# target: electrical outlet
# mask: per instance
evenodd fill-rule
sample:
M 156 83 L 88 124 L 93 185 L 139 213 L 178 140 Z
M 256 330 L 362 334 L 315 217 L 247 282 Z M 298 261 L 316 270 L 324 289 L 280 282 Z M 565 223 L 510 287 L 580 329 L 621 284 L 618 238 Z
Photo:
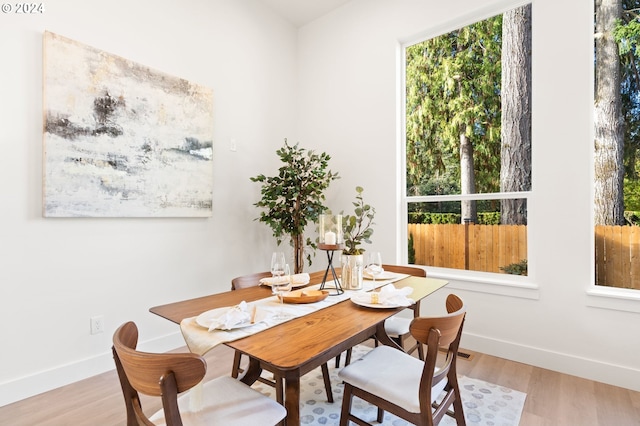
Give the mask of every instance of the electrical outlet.
M 104 332 L 104 316 L 100 315 L 99 316 L 95 316 L 90 318 L 90 332 L 92 335 L 99 334 Z
M 233 137 L 230 141 L 230 151 L 235 152 L 237 151 L 237 144 L 236 139 L 233 139 Z

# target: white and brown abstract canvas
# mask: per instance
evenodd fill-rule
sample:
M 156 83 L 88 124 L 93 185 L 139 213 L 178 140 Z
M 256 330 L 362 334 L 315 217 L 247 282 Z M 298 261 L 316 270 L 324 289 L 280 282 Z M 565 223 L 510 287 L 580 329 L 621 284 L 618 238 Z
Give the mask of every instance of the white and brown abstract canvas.
M 213 160 L 213 97 L 212 90 L 52 33 L 44 32 L 44 146 L 43 212 L 45 217 L 206 217 L 212 214 Z

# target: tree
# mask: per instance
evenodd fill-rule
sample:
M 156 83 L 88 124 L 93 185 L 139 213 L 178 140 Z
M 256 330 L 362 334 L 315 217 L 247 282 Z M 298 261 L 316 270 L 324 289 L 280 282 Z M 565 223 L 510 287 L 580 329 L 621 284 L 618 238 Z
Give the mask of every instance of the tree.
M 495 192 L 500 184 L 494 171 L 499 169 L 500 110 L 501 34 L 502 16 L 496 16 L 412 46 L 407 48 L 407 182 L 409 193 L 417 193 L 416 189 L 426 179 L 447 173 L 449 168 L 455 167 L 459 178 L 461 194 L 473 194 L 478 191 Z M 475 200 L 462 201 L 463 217 L 476 221 Z M 457 160 L 457 165 L 451 164 L 450 159 Z
M 316 242 L 307 236 L 306 241 L 304 235 L 307 225 L 318 221 L 319 215 L 327 209 L 323 204 L 325 198 L 324 192 L 332 181 L 339 178 L 338 174 L 328 170 L 328 163 L 331 158 L 327 153 L 320 154 L 300 148 L 296 145 L 290 147 L 285 138 L 285 146 L 275 151 L 285 165 L 279 168 L 278 175 L 272 177 L 268 177 L 262 174 L 249 178 L 254 182 L 262 182 L 261 194 L 263 198 L 253 205 L 267 210 L 261 212 L 258 220 L 267 224 L 272 230 L 279 246 L 284 236 L 290 236 L 290 244 L 294 249 L 294 273 L 303 272 L 306 247 L 317 248 Z M 307 253 L 306 258 L 311 266 L 311 254 Z
M 640 176 L 638 168 L 639 164 L 638 159 L 640 148 L 640 13 L 640 0 L 622 0 L 622 16 L 615 29 L 614 34 L 619 50 L 621 73 L 621 107 L 624 124 L 624 146 L 623 150 L 624 164 L 624 204 L 625 210 L 640 211 Z
M 529 191 L 531 187 L 531 4 L 504 12 L 502 31 L 502 68 L 501 95 L 502 99 L 500 192 L 514 192 Z M 501 204 L 501 224 L 527 224 L 527 208 L 525 199 L 502 199 Z
M 595 98 L 594 102 L 595 152 L 594 158 L 595 166 L 594 198 L 595 212 L 595 223 L 603 225 L 623 225 L 624 219 L 623 179 L 624 175 L 623 160 L 623 150 L 624 138 L 621 108 L 620 78 L 620 61 L 617 44 L 613 33 L 622 10 L 621 0 L 595 0 Z

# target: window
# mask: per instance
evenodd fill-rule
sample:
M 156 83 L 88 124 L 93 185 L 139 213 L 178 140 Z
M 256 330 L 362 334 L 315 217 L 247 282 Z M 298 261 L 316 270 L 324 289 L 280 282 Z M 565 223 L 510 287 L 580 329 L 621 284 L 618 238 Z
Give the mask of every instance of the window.
M 531 5 L 526 5 L 442 35 L 405 47 L 405 203 L 407 215 L 408 263 L 430 266 L 496 273 L 527 275 L 527 211 L 531 188 Z
M 638 16 L 639 0 L 595 0 L 595 79 L 594 122 L 595 146 L 594 159 L 595 278 L 595 286 L 640 289 L 640 166 L 637 159 L 640 152 L 640 78 L 637 71 L 640 66 L 640 54 L 638 41 L 640 37 L 640 20 Z

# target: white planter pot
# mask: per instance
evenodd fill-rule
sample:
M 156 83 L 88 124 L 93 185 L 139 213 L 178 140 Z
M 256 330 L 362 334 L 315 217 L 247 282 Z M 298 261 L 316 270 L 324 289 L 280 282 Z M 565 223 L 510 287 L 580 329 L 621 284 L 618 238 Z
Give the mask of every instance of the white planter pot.
M 342 260 L 341 286 L 346 290 L 362 290 L 363 281 L 364 255 L 342 255 L 341 262 Z

